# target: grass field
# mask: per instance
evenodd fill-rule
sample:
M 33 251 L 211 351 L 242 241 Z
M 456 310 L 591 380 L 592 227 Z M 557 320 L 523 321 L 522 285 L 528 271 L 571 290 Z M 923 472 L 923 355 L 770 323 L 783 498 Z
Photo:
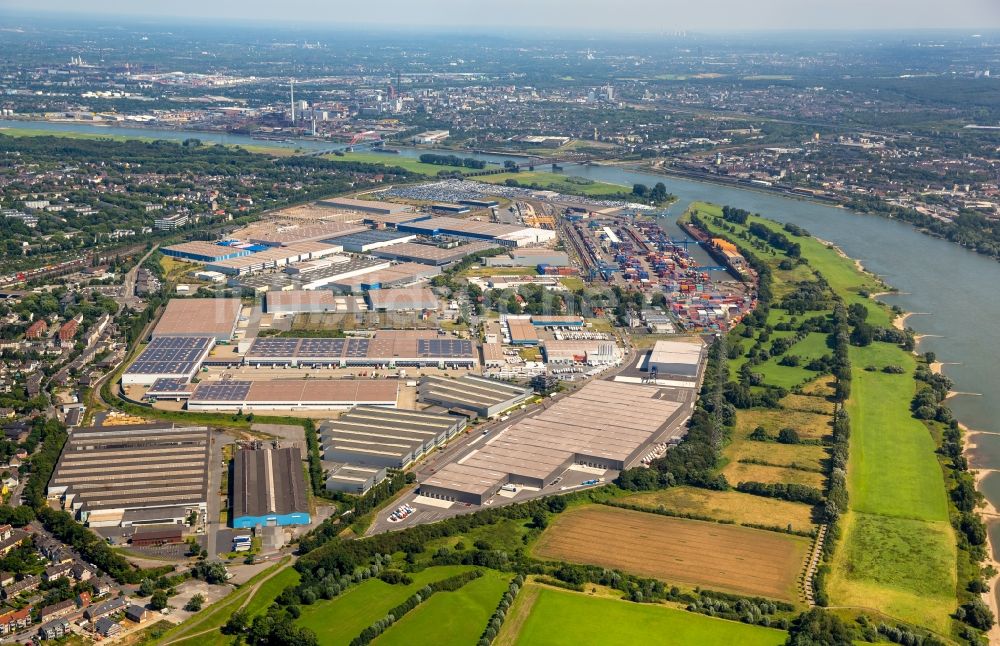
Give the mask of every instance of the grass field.
M 678 513 L 696 514 L 741 524 L 757 524 L 783 527 L 791 524 L 794 531 L 813 531 L 812 507 L 805 504 L 751 495 L 734 491 L 716 491 L 685 486 L 635 494 L 619 499 L 623 502 L 654 508 L 663 508 Z
M 335 599 L 321 601 L 309 606 L 303 606 L 299 624 L 316 632 L 320 643 L 329 646 L 350 643 L 363 629 L 382 617 L 391 609 L 428 583 L 441 580 L 471 568 L 463 566 L 431 567 L 412 575 L 413 583 L 409 585 L 390 585 L 377 579 L 370 579 L 351 588 L 345 593 Z
M 585 195 L 593 197 L 612 196 L 630 192 L 632 188 L 619 185 L 589 180 L 557 173 L 538 171 L 526 171 L 515 173 L 504 173 L 473 178 L 478 181 L 494 184 L 503 184 L 509 179 L 515 180 L 522 185 L 537 185 L 546 189 L 571 194 Z
M 407 614 L 374 642 L 380 646 L 435 646 L 448 643 L 457 644 L 475 644 L 478 640 L 512 579 L 512 575 L 484 569 L 484 576 L 469 583 L 455 591 L 437 593 L 416 609 Z
M 847 408 L 853 422 L 848 477 L 852 513 L 845 519 L 842 545 L 837 550 L 830 585 L 831 600 L 836 604 L 875 607 L 891 615 L 947 633 L 950 613 L 955 604 L 956 568 L 956 542 L 949 520 L 943 477 L 935 456 L 935 442 L 924 425 L 909 415 L 909 403 L 916 389 L 912 375 L 916 359 L 896 346 L 875 343 L 870 347 L 849 349 L 853 370 L 852 396 Z M 901 365 L 908 372 L 900 375 L 864 371 L 861 365 Z
M 819 439 L 830 435 L 832 418 L 828 415 L 814 413 L 795 410 L 787 410 L 753 409 L 744 411 L 739 411 L 736 430 L 740 434 L 744 435 L 753 431 L 757 426 L 761 426 L 772 436 L 776 436 L 780 429 L 787 427 L 796 429 L 802 439 Z
M 804 485 L 822 490 L 826 477 L 821 473 L 813 471 L 808 471 L 767 464 L 757 464 L 732 461 L 721 471 L 730 483 L 735 485 L 741 482 L 787 483 Z
M 647 643 L 679 645 L 698 644 L 707 645 L 776 646 L 785 642 L 787 634 L 782 631 L 718 619 L 667 607 L 594 597 L 572 592 L 545 588 L 538 590 L 537 595 L 528 595 L 533 586 L 527 586 L 515 603 L 512 613 L 517 611 L 523 597 L 526 602 L 533 602 L 518 634 L 507 638 L 502 630 L 498 643 L 511 643 L 529 646 L 576 646 L 591 644 L 630 646 Z
M 418 158 L 408 157 L 395 154 L 371 152 L 352 152 L 341 155 L 328 155 L 323 158 L 335 162 L 352 162 L 378 164 L 390 167 L 399 167 L 412 172 L 430 176 L 434 176 L 443 171 L 468 173 L 477 170 L 468 168 L 456 166 L 431 164 L 420 162 Z M 462 157 L 461 152 L 456 155 Z
M 796 585 L 810 541 L 805 538 L 768 531 L 702 521 L 680 519 L 604 506 L 590 505 L 571 509 L 559 515 L 531 549 L 536 557 L 616 568 L 666 581 L 793 601 L 797 598 Z

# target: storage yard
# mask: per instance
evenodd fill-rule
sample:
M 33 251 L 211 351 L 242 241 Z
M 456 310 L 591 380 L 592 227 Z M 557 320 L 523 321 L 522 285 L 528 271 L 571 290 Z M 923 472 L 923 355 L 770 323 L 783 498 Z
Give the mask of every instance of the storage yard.
M 48 486 L 47 495 L 91 527 L 124 527 L 148 524 L 175 524 L 184 522 L 192 511 L 204 515 L 207 509 L 208 487 L 209 431 L 205 426 L 174 426 L 167 424 L 83 428 L 75 429 L 65 444 Z

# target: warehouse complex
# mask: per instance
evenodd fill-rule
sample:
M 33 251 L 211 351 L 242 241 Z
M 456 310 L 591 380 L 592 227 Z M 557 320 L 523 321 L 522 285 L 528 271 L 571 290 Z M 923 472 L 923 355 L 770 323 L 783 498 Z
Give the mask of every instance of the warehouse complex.
M 687 379 L 696 379 L 705 349 L 705 345 L 700 342 L 690 342 L 661 340 L 656 343 L 649 356 L 647 368 L 648 372 L 655 373 L 659 376 L 672 376 Z
M 555 231 L 512 225 L 499 224 L 449 217 L 428 217 L 424 219 L 396 224 L 395 228 L 400 231 L 429 237 L 446 236 L 479 240 L 486 240 L 505 247 L 517 247 L 548 242 L 555 239 Z
M 336 299 L 331 291 L 321 290 L 290 290 L 286 291 L 275 291 L 267 293 L 264 300 L 264 309 L 267 313 L 278 314 L 311 313 L 320 312 L 334 312 L 338 310 Z
M 233 473 L 233 486 L 232 524 L 234 528 L 249 528 L 271 526 L 309 525 L 310 517 L 301 453 L 297 447 L 284 448 L 240 449 L 236 452 Z
M 281 410 L 341 410 L 357 404 L 392 407 L 396 407 L 398 385 L 396 380 L 290 379 L 265 381 L 231 380 L 212 382 L 202 382 L 196 385 L 187 402 L 187 410 L 244 413 Z
M 411 287 L 407 288 L 382 289 L 367 291 L 366 296 L 371 311 L 383 311 L 387 312 L 433 310 L 439 309 L 439 302 L 437 297 L 431 289 L 424 287 Z
M 193 510 L 203 515 L 207 510 L 209 445 L 209 430 L 203 426 L 132 425 L 128 426 L 84 428 L 75 429 L 66 442 L 49 483 L 47 493 L 50 498 L 59 500 L 64 508 L 92 527 L 125 527 L 148 524 L 183 523 Z
M 455 379 L 438 376 L 426 376 L 421 378 L 418 391 L 420 401 L 463 412 L 472 417 L 490 418 L 519 405 L 531 397 L 534 392 L 530 389 L 503 382 L 467 374 Z
M 233 298 L 186 298 L 170 300 L 152 333 L 154 339 L 161 336 L 184 337 L 212 337 L 218 342 L 228 342 L 233 338 L 242 308 L 240 300 Z
M 542 265 L 557 267 L 569 266 L 570 262 L 567 253 L 546 248 L 520 248 L 512 249 L 506 254 L 485 259 L 487 266 L 496 267 L 535 267 Z
M 432 331 L 412 331 L 380 330 L 371 338 L 299 338 L 261 337 L 254 340 L 243 360 L 249 365 L 309 366 L 313 367 L 384 366 L 394 367 L 405 366 L 472 367 L 477 364 L 477 353 L 472 341 L 464 339 L 442 338 Z
M 574 463 L 595 468 L 622 470 L 641 457 L 644 447 L 681 412 L 682 403 L 661 398 L 661 388 L 606 381 L 595 381 L 536 415 L 518 422 L 489 439 L 483 446 L 457 462 L 449 463 L 420 483 L 420 494 L 430 497 L 482 505 L 506 483 L 540 489 L 547 486 Z
M 376 249 L 368 252 L 371 256 L 397 261 L 405 261 L 438 266 L 442 266 L 459 261 L 472 254 L 499 248 L 495 244 L 479 241 L 470 241 L 463 245 L 441 246 L 431 244 L 412 242 L 406 242 Z
M 320 426 L 321 446 L 325 460 L 355 466 L 401 469 L 457 434 L 465 427 L 465 419 L 455 416 L 404 410 L 391 410 L 359 405 L 336 420 L 326 422 Z

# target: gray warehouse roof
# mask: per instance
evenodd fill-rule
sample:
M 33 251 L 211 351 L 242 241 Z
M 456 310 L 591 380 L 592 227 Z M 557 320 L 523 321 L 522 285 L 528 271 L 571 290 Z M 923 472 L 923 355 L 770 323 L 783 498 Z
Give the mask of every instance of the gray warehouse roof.
M 236 454 L 234 466 L 234 496 L 233 509 L 234 517 L 278 515 L 309 512 L 300 451 L 295 446 L 277 449 L 240 449 Z
M 49 495 L 64 495 L 72 500 L 74 507 L 84 512 L 105 509 L 150 508 L 204 503 L 207 499 L 207 482 L 209 431 L 205 426 L 130 425 L 126 426 L 82 428 L 75 430 L 67 440 L 48 486 Z

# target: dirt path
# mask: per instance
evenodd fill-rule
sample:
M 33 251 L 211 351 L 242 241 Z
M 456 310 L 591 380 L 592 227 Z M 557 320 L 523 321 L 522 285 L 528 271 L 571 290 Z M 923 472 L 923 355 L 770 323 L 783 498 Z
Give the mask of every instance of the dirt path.
M 275 576 L 294 564 L 295 558 L 293 557 L 286 565 L 277 569 L 251 586 L 246 597 L 234 613 L 246 608 L 259 590 L 261 586 Z M 188 640 L 217 631 L 221 627 L 217 626 L 194 633 L 179 635 L 168 641 L 160 642 L 159 646 L 166 646 Z M 225 597 L 218 602 L 223 603 L 227 597 Z M 239 589 L 235 591 L 237 594 L 242 591 Z
M 516 643 L 524 624 L 531 612 L 540 592 L 540 587 L 526 582 L 517 597 L 510 611 L 507 615 L 499 634 L 493 643 L 499 646 L 512 646 Z

